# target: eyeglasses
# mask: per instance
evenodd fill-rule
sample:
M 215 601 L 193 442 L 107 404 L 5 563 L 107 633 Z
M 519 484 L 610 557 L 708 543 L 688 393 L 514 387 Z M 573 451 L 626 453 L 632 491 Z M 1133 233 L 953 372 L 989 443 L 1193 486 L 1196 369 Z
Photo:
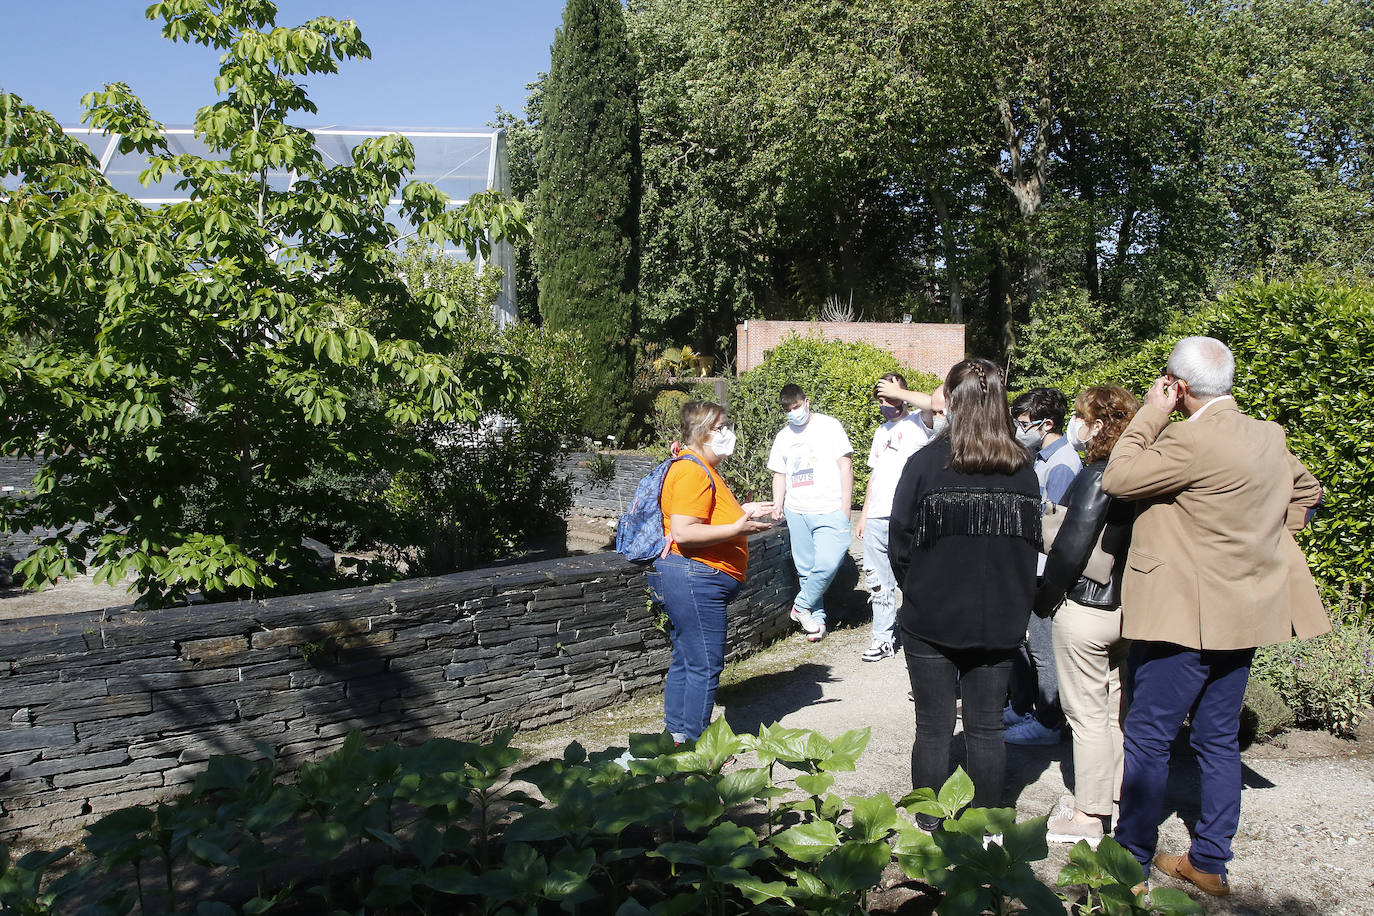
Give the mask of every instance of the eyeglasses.
M 1035 427 L 1044 424 L 1047 420 L 1024 420 L 1014 419 L 1014 422 L 1021 431 L 1026 432 Z
M 726 430 L 734 431 L 734 425 L 732 421 L 724 420 L 711 427 L 711 432 Z

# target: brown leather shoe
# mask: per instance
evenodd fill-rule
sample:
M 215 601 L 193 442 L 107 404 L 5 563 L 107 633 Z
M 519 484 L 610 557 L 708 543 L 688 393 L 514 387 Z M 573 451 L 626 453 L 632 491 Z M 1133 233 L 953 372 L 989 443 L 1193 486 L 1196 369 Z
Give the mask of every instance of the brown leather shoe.
M 1187 855 L 1173 855 L 1159 854 L 1154 859 L 1154 866 L 1165 874 L 1191 883 L 1206 893 L 1213 896 L 1227 896 L 1230 891 L 1226 875 L 1204 872 L 1197 869 L 1190 862 Z

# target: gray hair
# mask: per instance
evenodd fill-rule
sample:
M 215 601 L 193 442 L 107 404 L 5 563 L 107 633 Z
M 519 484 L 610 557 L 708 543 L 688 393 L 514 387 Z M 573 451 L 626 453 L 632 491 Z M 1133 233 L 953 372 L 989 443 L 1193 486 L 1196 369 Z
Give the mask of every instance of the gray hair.
M 1230 394 L 1233 386 L 1235 367 L 1234 356 L 1228 347 L 1219 340 L 1203 336 L 1191 336 L 1182 339 L 1175 345 L 1168 360 L 1166 372 L 1176 378 L 1186 381 L 1190 392 L 1197 398 L 1211 398 Z

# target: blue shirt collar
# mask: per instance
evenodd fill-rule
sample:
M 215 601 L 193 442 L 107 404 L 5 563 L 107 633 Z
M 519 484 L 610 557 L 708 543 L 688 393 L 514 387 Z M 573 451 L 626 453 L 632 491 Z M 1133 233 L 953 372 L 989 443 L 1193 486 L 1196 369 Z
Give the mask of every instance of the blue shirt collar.
M 1036 458 L 1042 461 L 1048 461 L 1050 457 L 1062 447 L 1067 446 L 1068 442 L 1067 436 L 1061 436 L 1052 443 L 1038 451 Z

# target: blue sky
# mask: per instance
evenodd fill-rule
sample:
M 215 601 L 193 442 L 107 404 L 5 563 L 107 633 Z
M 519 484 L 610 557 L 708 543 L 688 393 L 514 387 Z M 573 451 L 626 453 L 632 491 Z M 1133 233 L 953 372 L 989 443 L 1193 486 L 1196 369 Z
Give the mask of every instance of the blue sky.
M 522 114 L 526 85 L 549 68 L 549 49 L 561 20 L 563 0 L 277 0 L 279 25 L 297 25 L 319 14 L 357 20 L 373 58 L 343 62 L 338 74 L 311 77 L 308 94 L 319 108 L 318 116 L 303 115 L 296 121 L 303 126 L 479 128 L 492 118 L 497 105 Z M 0 57 L 0 87 L 72 124 L 80 121 L 80 96 L 115 80 L 127 82 L 157 118 L 167 124 L 190 124 L 197 108 L 213 101 L 218 52 L 201 46 L 170 42 L 160 36 L 160 23 L 145 19 L 143 0 L 0 0 L 0 33 L 5 39 Z

